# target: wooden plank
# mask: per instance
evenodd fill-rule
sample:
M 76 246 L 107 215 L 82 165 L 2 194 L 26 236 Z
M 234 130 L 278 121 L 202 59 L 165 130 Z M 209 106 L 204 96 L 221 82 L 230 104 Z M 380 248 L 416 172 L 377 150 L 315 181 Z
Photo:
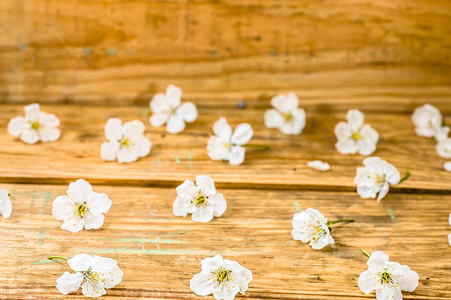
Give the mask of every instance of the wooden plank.
M 277 130 L 265 129 L 263 122 L 264 109 L 252 107 L 241 111 L 237 108 L 199 107 L 200 115 L 196 122 L 188 125 L 185 131 L 177 135 L 165 134 L 165 128 L 151 129 L 147 133 L 154 146 L 149 156 L 131 164 L 121 164 L 103 161 L 100 156 L 100 145 L 105 141 L 104 126 L 109 117 L 118 117 L 127 122 L 137 118 L 148 124 L 148 109 L 140 107 L 91 107 L 69 106 L 44 106 L 45 110 L 56 114 L 61 120 L 62 138 L 55 143 L 28 145 L 11 136 L 4 129 L 0 133 L 1 146 L 0 157 L 0 178 L 4 182 L 66 183 L 77 178 L 85 178 L 97 183 L 141 186 L 156 185 L 174 186 L 182 179 L 199 174 L 212 175 L 220 185 L 248 187 L 273 188 L 355 190 L 354 179 L 357 167 L 361 166 L 364 156 L 340 155 L 334 147 L 336 140 L 333 132 L 335 124 L 346 117 L 344 112 L 334 112 L 332 104 L 329 110 L 320 113 L 307 111 L 307 125 L 301 136 L 285 136 Z M 377 150 L 374 154 L 392 163 L 403 173 L 408 169 L 412 172 L 411 178 L 399 186 L 392 187 L 391 191 L 431 189 L 450 193 L 451 174 L 443 169 L 444 160 L 435 152 L 435 140 L 415 136 L 409 114 L 366 114 L 366 119 L 381 135 Z M 225 116 L 233 126 L 246 121 L 252 124 L 255 132 L 251 142 L 270 145 L 269 151 L 248 149 L 245 162 L 242 166 L 231 166 L 226 162 L 211 161 L 206 153 L 206 145 L 214 122 L 221 116 Z M 6 128 L 10 118 L 23 114 L 21 105 L 4 106 L 0 113 L 0 127 Z M 331 163 L 331 171 L 322 173 L 308 168 L 305 163 L 317 159 Z M 445 121 L 449 123 L 449 116 Z
M 340 1 L 255 0 L 195 1 L 180 0 L 174 1 L 149 0 L 119 1 L 99 1 L 53 0 L 19 1 L 0 0 L 0 101 L 14 102 L 47 101 L 51 102 L 144 103 L 156 92 L 163 90 L 171 82 L 183 87 L 187 99 L 256 99 L 287 90 L 308 93 L 322 92 L 326 89 L 369 89 L 375 92 L 381 87 L 403 90 L 411 88 L 441 88 L 451 85 L 449 50 L 451 46 L 451 3 L 445 0 L 433 1 L 348 0 Z
M 228 209 L 223 216 L 205 224 L 196 223 L 189 218 L 174 217 L 172 213 L 172 204 L 175 197 L 175 189 L 95 186 L 96 191 L 107 193 L 114 202 L 101 230 L 72 233 L 59 229 L 60 223 L 51 214 L 52 200 L 65 192 L 67 186 L 0 184 L 0 189 L 6 189 L 12 194 L 13 210 L 11 219 L 1 219 L 0 238 L 3 253 L 15 253 L 0 256 L 0 290 L 4 299 L 62 299 L 55 287 L 55 281 L 69 267 L 63 262 L 51 262 L 46 258 L 50 255 L 72 256 L 78 253 L 98 254 L 116 259 L 124 272 L 123 282 L 116 288 L 109 290 L 107 299 L 200 299 L 189 290 L 189 279 L 200 270 L 200 260 L 218 253 L 235 260 L 252 270 L 254 278 L 247 293 L 238 299 L 371 299 L 375 296 L 366 296 L 356 287 L 359 273 L 366 269 L 366 258 L 359 249 L 364 248 L 368 251 L 383 250 L 392 260 L 408 265 L 420 275 L 420 284 L 414 293 L 404 293 L 404 299 L 451 299 L 449 287 L 449 268 L 451 261 L 447 236 L 451 229 L 448 223 L 451 201 L 451 195 L 417 195 L 398 193 L 379 203 L 373 200 L 361 200 L 356 193 L 340 192 L 233 190 L 221 190 L 228 202 Z M 355 217 L 356 223 L 336 226 L 332 232 L 337 244 L 320 251 L 316 251 L 291 237 L 291 219 L 294 213 L 309 207 L 320 209 L 330 220 Z M 76 296 L 64 296 L 72 300 Z

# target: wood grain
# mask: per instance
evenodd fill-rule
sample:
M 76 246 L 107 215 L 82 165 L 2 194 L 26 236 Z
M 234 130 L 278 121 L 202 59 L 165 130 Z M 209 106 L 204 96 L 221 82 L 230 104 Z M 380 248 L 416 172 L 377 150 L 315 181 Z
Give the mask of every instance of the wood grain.
M 114 103 L 143 104 L 155 93 L 163 90 L 171 82 L 183 87 L 187 100 L 225 99 L 233 102 L 243 98 L 250 100 L 266 99 L 278 92 L 292 90 L 302 95 L 314 95 L 327 93 L 327 97 L 340 99 L 342 92 L 359 95 L 352 101 L 360 102 L 359 97 L 380 93 L 380 87 L 385 88 L 384 98 L 417 98 L 419 94 L 410 90 L 419 90 L 424 97 L 432 97 L 441 89 L 440 102 L 450 98 L 451 71 L 451 22 L 451 3 L 445 0 L 431 1 L 348 0 L 340 1 L 256 0 L 190 1 L 133 0 L 119 1 L 0 0 L 0 102 Z
M 237 108 L 199 107 L 200 114 L 197 121 L 188 125 L 185 131 L 177 135 L 165 134 L 165 128 L 152 129 L 148 123 L 148 109 L 137 107 L 119 107 L 43 106 L 44 110 L 56 114 L 61 120 L 62 138 L 54 143 L 28 145 L 10 135 L 4 130 L 0 132 L 0 177 L 3 182 L 67 183 L 78 178 L 84 178 L 99 184 L 107 184 L 174 187 L 179 182 L 199 174 L 207 174 L 214 177 L 220 186 L 231 187 L 251 187 L 288 189 L 325 189 L 353 191 L 355 187 L 354 180 L 357 167 L 362 166 L 363 156 L 342 155 L 333 147 L 336 140 L 333 130 L 338 121 L 345 119 L 345 113 L 327 109 L 320 113 L 307 109 L 307 125 L 301 136 L 285 136 L 277 130 L 265 129 L 263 122 L 264 109 L 251 107 L 243 110 Z M 449 193 L 451 189 L 451 174 L 443 169 L 444 160 L 436 153 L 434 140 L 415 136 L 409 114 L 367 114 L 366 119 L 380 134 L 377 151 L 373 154 L 395 165 L 402 174 L 409 168 L 412 175 L 410 179 L 398 186 L 391 187 L 391 191 L 409 191 L 426 192 L 430 190 Z M 126 121 L 140 118 L 147 126 L 147 135 L 153 143 L 151 154 L 129 165 L 103 161 L 100 156 L 100 145 L 106 140 L 104 136 L 104 125 L 109 117 L 118 117 Z M 248 149 L 245 162 L 242 166 L 230 166 L 227 162 L 211 161 L 206 153 L 206 145 L 214 123 L 220 116 L 226 116 L 233 127 L 242 122 L 250 122 L 254 130 L 253 143 L 270 145 L 270 150 Z M 21 105 L 4 106 L 0 113 L 0 127 L 6 128 L 10 118 L 23 114 Z M 324 160 L 331 164 L 331 172 L 321 172 L 308 168 L 305 163 L 317 159 Z
M 15 253 L 0 256 L 0 271 L 2 299 L 76 299 L 76 294 L 69 296 L 59 295 L 55 287 L 55 280 L 69 268 L 65 262 L 53 262 L 46 259 L 50 255 L 72 256 L 78 253 L 98 254 L 116 259 L 124 272 L 123 283 L 108 291 L 108 296 L 101 299 L 201 299 L 189 290 L 189 279 L 200 270 L 200 259 L 219 253 L 242 264 L 253 271 L 254 278 L 245 296 L 238 299 L 372 299 L 374 295 L 366 296 L 356 287 L 359 273 L 366 269 L 366 258 L 360 251 L 361 247 L 371 251 L 381 250 L 389 254 L 392 260 L 408 265 L 420 275 L 420 286 L 412 293 L 404 293 L 404 299 L 449 299 L 451 295 L 449 288 L 449 276 L 451 261 L 447 236 L 451 229 L 448 223 L 451 201 L 451 195 L 418 195 L 398 193 L 380 202 L 360 199 L 356 193 L 228 189 L 221 190 L 228 202 L 228 209 L 223 216 L 205 224 L 197 223 L 188 218 L 174 217 L 171 210 L 176 191 L 171 188 L 153 188 L 94 186 L 94 190 L 107 193 L 114 202 L 101 230 L 72 233 L 59 229 L 60 223 L 51 214 L 52 200 L 64 193 L 68 186 L 0 184 L 0 189 L 7 189 L 11 194 L 14 209 L 10 219 L 2 219 L 0 238 L 3 253 Z M 316 251 L 291 237 L 291 218 L 296 212 L 309 207 L 320 209 L 330 220 L 355 217 L 356 223 L 335 226 L 332 232 L 337 244 L 320 251 Z

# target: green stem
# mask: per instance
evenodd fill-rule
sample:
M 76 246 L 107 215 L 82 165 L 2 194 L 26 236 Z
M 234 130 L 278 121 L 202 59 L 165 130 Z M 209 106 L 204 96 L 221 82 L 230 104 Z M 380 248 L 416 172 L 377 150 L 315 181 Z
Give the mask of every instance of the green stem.
M 363 249 L 361 249 L 364 254 L 369 257 L 372 256 L 370 254 Z
M 328 221 L 327 223 L 328 227 L 329 227 L 334 224 L 341 222 L 353 222 L 356 220 L 352 219 L 339 219 L 341 220 L 332 221 Z
M 55 259 L 61 259 L 66 261 L 69 259 L 59 256 L 50 256 L 49 258 L 50 260 Z
M 406 170 L 405 174 L 400 180 L 398 184 L 399 184 L 406 180 L 410 177 L 410 171 L 408 170 Z
M 246 147 L 250 147 L 261 148 L 265 150 L 269 149 L 269 146 L 265 145 L 257 144 L 246 144 L 241 146 Z

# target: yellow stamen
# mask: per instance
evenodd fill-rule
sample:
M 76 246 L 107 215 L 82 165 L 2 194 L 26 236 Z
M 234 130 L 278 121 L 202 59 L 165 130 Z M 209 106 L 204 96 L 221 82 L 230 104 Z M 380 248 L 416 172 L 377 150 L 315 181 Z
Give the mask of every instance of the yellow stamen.
M 291 113 L 287 113 L 283 115 L 286 121 L 289 122 L 293 119 L 293 117 Z
M 217 282 L 222 283 L 231 280 L 231 275 L 232 271 L 230 270 L 226 270 L 225 268 L 221 267 L 220 267 L 215 274 L 216 274 L 216 281 L 219 281 Z
M 80 204 L 77 208 L 77 212 L 80 217 L 83 218 L 85 213 L 86 213 L 86 206 L 84 204 Z
M 352 135 L 352 139 L 356 140 L 360 140 L 361 138 L 361 136 L 359 132 L 354 132 Z
M 31 129 L 35 130 L 39 130 L 41 126 L 39 122 L 35 121 L 37 122 L 30 122 L 31 126 Z
M 206 196 L 202 195 L 198 195 L 198 197 L 192 202 L 196 203 L 196 206 L 201 207 L 199 206 L 203 206 L 207 204 L 207 200 Z

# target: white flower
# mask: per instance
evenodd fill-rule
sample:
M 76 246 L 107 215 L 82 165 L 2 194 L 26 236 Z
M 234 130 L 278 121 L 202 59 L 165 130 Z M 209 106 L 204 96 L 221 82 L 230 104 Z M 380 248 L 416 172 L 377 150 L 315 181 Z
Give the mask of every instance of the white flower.
M 378 193 L 377 201 L 379 201 L 386 196 L 389 190 L 389 185 L 395 185 L 399 183 L 400 179 L 400 174 L 396 168 L 392 165 L 383 160 L 378 157 L 369 157 L 364 160 L 363 163 L 365 167 L 357 167 L 357 174 L 353 181 L 357 184 L 357 193 L 363 198 L 375 198 Z
M 444 158 L 448 158 L 447 159 L 451 158 L 451 138 L 446 138 L 439 141 L 436 146 L 436 150 L 439 155 Z
M 380 251 L 374 251 L 371 255 L 367 262 L 368 269 L 360 274 L 358 281 L 358 286 L 365 294 L 369 294 L 371 291 L 376 290 L 376 299 L 381 300 L 402 300 L 402 295 L 401 290 L 412 292 L 418 285 L 419 278 L 418 274 L 405 265 L 401 265 L 398 263 L 389 261 L 389 256 Z
M 54 200 L 53 204 L 52 213 L 57 220 L 63 220 L 62 229 L 72 232 L 76 232 L 80 231 L 84 228 L 87 230 L 100 228 L 104 222 L 104 213 L 108 212 L 112 204 L 112 202 L 106 194 L 94 192 L 91 185 L 83 179 L 79 179 L 75 182 L 71 182 L 67 191 L 67 195 L 59 196 Z
M 342 121 L 337 124 L 334 131 L 337 138 L 337 142 L 335 146 L 338 151 L 343 154 L 351 154 L 360 153 L 361 155 L 368 156 L 376 150 L 376 145 L 379 138 L 377 131 L 367 124 L 364 125 L 364 116 L 358 109 L 352 109 L 347 112 L 347 123 Z
M 442 116 L 439 110 L 435 107 L 429 104 L 426 104 L 420 107 L 417 107 L 412 115 L 412 121 L 415 126 L 415 131 L 419 136 L 428 137 L 435 137 L 437 141 L 447 137 L 450 130 L 450 128 L 446 126 L 442 126 Z
M 138 120 L 127 122 L 122 125 L 122 120 L 115 118 L 109 118 L 105 127 L 105 132 L 106 138 L 110 141 L 102 143 L 101 150 L 101 157 L 108 161 L 112 161 L 116 160 L 120 163 L 128 163 L 136 161 L 140 157 L 144 157 L 149 154 L 151 147 L 151 142 L 145 137 L 143 135 L 145 128 L 143 123 Z
M 297 135 L 301 133 L 306 124 L 306 114 L 303 108 L 298 108 L 298 99 L 295 94 L 291 92 L 287 94 L 280 94 L 276 96 L 271 99 L 271 105 L 276 109 L 270 109 L 265 112 L 264 118 L 265 126 L 268 128 L 277 128 L 283 133 L 289 135 Z
M 225 118 L 221 117 L 218 121 L 216 121 L 213 127 L 214 133 L 209 139 L 207 147 L 209 157 L 213 160 L 223 160 L 228 161 L 232 165 L 239 165 L 244 162 L 245 154 L 245 148 L 241 147 L 241 146 L 246 144 L 253 136 L 253 131 L 251 127 L 248 123 L 243 123 L 238 125 L 232 135 L 232 129 Z
M 307 167 L 308 166 L 313 169 L 321 171 L 325 171 L 330 170 L 330 166 L 327 162 L 323 162 L 319 160 L 314 160 L 316 161 L 311 161 L 307 163 Z
M 318 250 L 323 248 L 330 244 L 334 244 L 334 240 L 330 233 L 328 224 L 328 220 L 316 209 L 308 208 L 307 210 L 297 213 L 293 216 L 292 223 L 293 228 L 291 232 L 294 240 L 299 240 L 305 243 L 308 242 L 310 246 L 314 249 Z
M 451 161 L 447 162 L 445 162 L 444 165 L 444 169 L 449 172 L 451 172 Z
M 8 192 L 5 190 L 0 190 L 0 213 L 3 217 L 4 218 L 9 218 L 12 212 L 12 205 Z
M 82 289 L 83 295 L 90 297 L 98 297 L 106 294 L 106 290 L 114 287 L 122 281 L 123 273 L 117 264 L 116 260 L 99 256 L 93 256 L 86 254 L 78 254 L 67 261 L 72 270 L 76 271 L 77 273 L 64 272 L 62 276 L 58 278 L 56 287 L 60 293 L 65 294 L 78 290 L 81 285 Z
M 190 123 L 196 120 L 198 115 L 196 106 L 191 102 L 181 103 L 182 90 L 174 85 L 169 85 L 166 90 L 166 93 L 156 93 L 150 103 L 150 107 L 153 113 L 149 120 L 150 124 L 155 127 L 159 127 L 167 123 L 167 132 L 174 134 L 179 133 L 185 129 L 185 122 Z
M 196 185 L 191 180 L 185 180 L 185 182 L 176 188 L 177 196 L 173 205 L 173 212 L 175 216 L 181 216 L 186 217 L 187 213 L 192 213 L 192 220 L 199 222 L 208 222 L 213 219 L 213 216 L 218 217 L 224 213 L 227 207 L 226 201 L 222 193 L 216 193 L 216 190 L 213 179 L 205 175 L 200 176 L 196 176 Z
M 8 132 L 15 137 L 19 137 L 24 142 L 30 144 L 34 144 L 39 141 L 46 142 L 52 142 L 57 140 L 60 136 L 60 131 L 57 127 L 61 124 L 59 120 L 54 114 L 46 114 L 45 112 L 41 112 L 39 104 L 32 104 L 24 107 L 25 117 L 16 117 L 11 119 L 8 125 Z
M 253 279 L 252 273 L 249 269 L 245 268 L 235 261 L 225 259 L 220 255 L 218 254 L 213 257 L 203 259 L 201 262 L 201 272 L 193 276 L 190 282 L 190 287 L 193 292 L 201 296 L 206 296 L 212 294 L 215 299 L 220 300 L 233 300 L 239 291 L 243 295 L 248 288 L 248 285 Z

